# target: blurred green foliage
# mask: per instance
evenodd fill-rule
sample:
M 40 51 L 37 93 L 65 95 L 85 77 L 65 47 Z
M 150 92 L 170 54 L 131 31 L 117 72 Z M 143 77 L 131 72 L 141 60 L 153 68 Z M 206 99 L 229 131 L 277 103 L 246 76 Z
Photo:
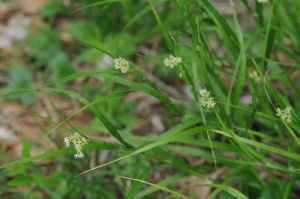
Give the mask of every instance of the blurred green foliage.
M 63 89 L 65 94 L 72 90 L 73 82 L 66 83 L 61 81 L 65 77 L 85 72 L 112 69 L 112 58 L 106 65 L 104 53 L 96 49 L 80 44 L 79 40 L 106 50 L 116 55 L 128 58 L 134 67 L 150 63 L 152 71 L 162 83 L 170 83 L 187 84 L 191 92 L 195 91 L 197 97 L 199 85 L 207 87 L 211 90 L 219 106 L 214 111 L 201 109 L 197 101 L 176 100 L 174 104 L 184 108 L 185 116 L 179 116 L 171 109 L 164 107 L 161 111 L 161 115 L 168 128 L 166 134 L 173 136 L 156 138 L 148 128 L 142 129 L 142 137 L 133 134 L 139 120 L 136 101 L 125 101 L 120 97 L 94 104 L 95 110 L 102 114 L 124 139 L 137 148 L 111 151 L 95 151 L 86 154 L 84 159 L 77 160 L 71 155 L 51 158 L 51 164 L 36 166 L 32 163 L 16 165 L 8 170 L 0 169 L 0 196 L 31 199 L 46 196 L 50 198 L 124 198 L 130 191 L 135 198 L 169 198 L 168 194 L 162 191 L 155 195 L 158 189 L 119 178 L 117 175 L 130 176 L 140 179 L 147 179 L 147 175 L 159 176 L 155 183 L 175 190 L 177 180 L 192 176 L 210 180 L 209 183 L 233 187 L 235 191 L 239 191 L 251 198 L 265 199 L 270 198 L 278 199 L 287 198 L 294 192 L 299 193 L 299 185 L 295 182 L 299 177 L 299 148 L 287 130 L 285 124 L 277 117 L 261 82 L 253 82 L 244 75 L 256 69 L 264 74 L 267 68 L 273 73 L 265 78 L 270 82 L 276 79 L 283 87 L 284 95 L 269 85 L 268 90 L 275 105 L 280 107 L 287 106 L 300 107 L 297 102 L 300 78 L 289 79 L 291 67 L 299 69 L 300 42 L 298 38 L 299 26 L 299 16 L 296 9 L 300 7 L 300 2 L 282 0 L 251 4 L 246 0 L 240 2 L 248 14 L 245 26 L 250 25 L 244 30 L 239 23 L 239 14 L 233 10 L 232 15 L 223 14 L 208 0 L 197 1 L 187 0 L 169 1 L 153 0 L 152 2 L 162 22 L 158 22 L 158 17 L 153 14 L 148 1 L 113 1 L 75 0 L 67 7 L 58 0 L 53 0 L 42 8 L 40 14 L 43 19 L 43 26 L 34 29 L 25 40 L 26 58 L 24 65 L 10 67 L 8 71 L 8 84 L 0 91 L 5 92 L 20 90 L 24 91 L 5 95 L 7 99 L 13 100 L 18 99 L 25 105 L 31 105 L 37 97 L 34 91 L 36 74 L 41 74 L 45 85 Z M 133 73 L 124 74 L 113 73 L 115 79 L 124 77 L 128 82 L 117 84 L 112 79 L 99 77 L 101 84 L 90 81 L 81 81 L 78 86 L 82 96 L 92 103 L 112 93 L 127 91 L 131 81 L 146 86 L 145 79 L 140 79 Z M 90 123 L 76 128 L 82 131 L 86 130 L 112 138 L 111 133 L 96 116 Z M 163 59 L 172 53 L 182 56 L 184 66 L 172 70 L 162 66 Z M 232 199 L 234 193 L 222 188 L 213 188 L 210 198 Z M 89 174 L 73 177 L 79 173 L 112 160 L 127 156 L 122 161 L 100 168 Z M 245 105 L 239 101 L 243 91 L 253 96 L 251 104 Z M 24 139 L 23 144 L 23 158 L 30 157 L 31 145 Z M 228 172 L 213 179 L 211 175 L 218 167 L 229 168 Z M 62 140 L 51 134 L 48 141 L 57 147 L 62 147 Z M 295 121 L 290 127 L 299 131 L 299 114 L 294 110 L 293 115 Z M 224 133 L 237 132 L 237 137 L 245 142 L 240 145 Z M 194 129 L 206 125 L 214 126 L 201 134 L 192 133 Z M 280 57 L 281 53 L 297 64 L 284 63 Z M 139 45 L 153 50 L 154 54 L 143 53 Z M 184 131 L 188 136 L 173 140 L 168 138 L 179 135 Z M 29 192 L 23 193 L 14 188 L 26 186 Z M 262 169 L 270 177 L 266 181 L 260 174 Z M 245 147 L 254 158 L 252 160 L 241 146 Z M 283 155 L 283 160 L 277 160 L 275 154 Z M 163 35 L 160 28 L 165 28 L 167 35 Z M 197 197 L 191 193 L 187 193 L 192 199 Z M 75 130 L 63 128 L 63 132 Z M 266 142 L 265 148 L 261 147 L 262 142 Z M 137 57 L 136 53 L 147 55 Z M 186 191 L 190 188 L 188 184 L 186 189 L 179 191 Z M 214 130 L 221 129 L 222 133 Z M 196 164 L 191 166 L 190 161 Z
M 12 91 L 21 90 L 31 89 L 35 87 L 34 86 L 31 79 L 31 73 L 23 67 L 11 67 L 9 71 L 9 81 L 7 86 L 1 89 L 4 93 Z M 21 101 L 24 105 L 28 105 L 32 104 L 35 100 L 35 93 L 28 93 L 25 92 L 21 93 L 14 93 L 6 95 L 6 98 L 11 100 L 16 99 L 20 99 Z

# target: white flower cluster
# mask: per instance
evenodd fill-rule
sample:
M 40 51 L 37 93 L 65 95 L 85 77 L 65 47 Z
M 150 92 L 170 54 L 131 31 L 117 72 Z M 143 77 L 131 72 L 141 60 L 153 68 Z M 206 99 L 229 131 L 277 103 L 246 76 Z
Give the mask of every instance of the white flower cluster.
M 120 58 L 117 58 L 113 60 L 114 62 L 114 66 L 116 70 L 121 69 L 122 74 L 123 73 L 126 73 L 128 71 L 129 67 L 129 62 L 123 58 L 119 57 Z
M 67 148 L 68 147 L 70 146 L 70 143 L 73 143 L 75 147 L 77 152 L 74 156 L 76 158 L 83 158 L 84 156 L 84 154 L 82 152 L 82 148 L 86 143 L 87 145 L 87 142 L 86 138 L 80 135 L 79 133 L 75 132 L 74 134 L 68 137 L 66 137 L 64 138 L 64 142 Z
M 276 115 L 280 117 L 280 118 L 288 123 L 290 123 L 292 121 L 292 117 L 291 113 L 290 113 L 292 109 L 291 107 L 289 107 L 285 108 L 284 110 L 282 110 L 279 108 L 276 109 L 277 114 Z
M 171 55 L 170 55 L 168 59 L 167 57 L 164 61 L 164 65 L 169 67 L 172 68 L 182 62 L 182 58 L 180 57 L 175 57 Z
M 253 71 L 253 72 L 249 74 L 250 78 L 254 81 L 256 82 L 260 82 L 261 80 L 261 79 L 258 75 L 257 71 Z
M 202 89 L 200 92 L 201 96 L 200 100 L 198 101 L 200 101 L 202 106 L 209 108 L 213 108 L 216 104 L 213 100 L 213 97 L 210 96 L 210 92 L 205 89 Z

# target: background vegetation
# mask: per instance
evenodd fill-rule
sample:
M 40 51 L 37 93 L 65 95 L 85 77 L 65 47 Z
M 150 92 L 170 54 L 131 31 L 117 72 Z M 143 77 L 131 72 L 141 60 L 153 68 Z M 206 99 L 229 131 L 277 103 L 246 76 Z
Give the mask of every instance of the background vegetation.
M 299 198 L 300 193 L 299 180 L 300 157 L 299 153 L 300 105 L 297 101 L 300 93 L 299 80 L 300 23 L 299 16 L 300 2 L 291 0 L 274 0 L 263 3 L 248 0 L 234 1 L 185 0 L 169 1 L 154 0 L 144 1 L 116 0 L 99 1 L 89 0 L 67 2 L 55 0 L 43 5 L 38 15 L 40 21 L 32 25 L 26 38 L 1 54 L 1 68 L 4 72 L 1 90 L 2 110 L 17 106 L 18 121 L 32 118 L 31 123 L 37 129 L 35 134 L 17 122 L 7 122 L 9 116 L 4 114 L 2 125 L 13 129 L 18 139 L 14 143 L 22 146 L 20 157 L 13 156 L 12 140 L 1 140 L 0 198 L 179 198 L 249 198 L 266 199 Z M 75 147 L 64 147 L 63 139 L 75 132 L 81 133 L 89 142 L 83 147 L 84 159 L 74 159 Z M 200 90 L 205 88 L 212 93 L 216 106 L 210 109 L 203 107 L 199 100 L 201 96 Z M 130 62 L 130 69 L 125 75 L 113 68 L 113 59 L 123 57 Z M 181 57 L 183 62 L 172 69 L 162 63 L 170 55 Z M 291 107 L 291 123 L 277 116 L 278 108 L 282 110 Z

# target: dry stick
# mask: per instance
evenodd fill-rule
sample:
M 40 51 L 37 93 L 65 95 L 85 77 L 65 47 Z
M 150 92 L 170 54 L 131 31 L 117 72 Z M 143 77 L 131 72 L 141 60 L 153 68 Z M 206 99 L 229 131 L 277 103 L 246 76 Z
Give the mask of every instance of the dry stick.
M 148 79 L 154 82 L 155 82 L 158 87 L 166 92 L 170 93 L 171 94 L 178 99 L 182 99 L 182 94 L 172 87 L 166 84 L 162 81 L 157 78 L 149 72 L 144 69 L 140 68 L 139 68 L 141 71 L 142 72 L 146 75 Z

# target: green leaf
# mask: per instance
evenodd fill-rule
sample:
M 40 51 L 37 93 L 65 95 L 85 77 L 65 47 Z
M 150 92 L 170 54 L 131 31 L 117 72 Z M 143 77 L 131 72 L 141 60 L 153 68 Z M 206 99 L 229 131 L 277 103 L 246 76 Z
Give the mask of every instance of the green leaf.
M 231 93 L 234 85 L 235 85 L 235 87 L 233 95 L 231 100 L 231 104 L 236 105 L 238 104 L 242 91 L 245 77 L 246 65 L 245 51 L 246 51 L 244 44 L 243 36 L 242 31 L 237 18 L 236 13 L 234 13 L 234 22 L 237 36 L 240 46 L 241 51 L 239 55 L 235 65 L 233 74 L 231 78 L 231 82 L 227 101 L 227 111 L 229 106 L 230 102 Z M 233 119 L 235 115 L 235 111 L 231 111 Z M 237 77 L 237 82 L 236 80 Z
M 52 74 L 50 78 L 56 87 L 62 87 L 65 85 L 58 81 L 76 72 L 74 68 L 69 62 L 67 57 L 65 53 L 61 52 L 57 52 L 52 58 L 49 62 L 49 66 L 52 72 Z
M 62 124 L 66 122 L 71 118 L 80 112 L 87 108 L 89 108 L 94 105 L 101 102 L 109 100 L 115 98 L 123 97 L 125 95 L 133 91 L 125 91 L 127 92 L 113 93 L 108 95 L 100 98 L 91 102 L 87 104 L 83 107 L 75 112 L 67 118 L 63 119 L 65 120 L 59 124 L 56 125 L 55 128 L 54 128 L 45 135 L 46 136 L 52 132 L 59 127 L 63 127 Z M 60 90 L 49 88 L 47 89 L 56 92 L 63 92 L 63 91 L 59 89 Z M 43 88 L 46 89 L 48 88 Z M 70 124 L 69 126 L 71 126 Z
M 40 13 L 43 18 L 50 18 L 50 20 L 53 20 L 55 17 L 56 16 L 60 14 L 61 15 L 66 15 L 69 11 L 67 7 L 66 7 L 62 4 L 57 1 L 53 1 L 51 2 L 46 4 L 41 8 Z
M 169 36 L 164 25 L 159 16 L 156 10 L 153 5 L 151 0 L 148 0 L 149 4 L 151 7 L 153 12 L 160 27 L 163 35 L 167 44 L 167 45 L 171 52 L 173 52 L 174 48 L 173 50 L 173 45 Z
M 125 147 L 129 148 L 133 148 L 130 144 L 125 141 L 118 132 L 108 120 L 98 109 L 93 103 L 89 104 L 91 103 L 86 99 L 84 98 L 80 95 L 72 91 L 63 89 L 57 89 L 45 88 L 41 88 L 41 90 L 51 90 L 57 92 L 59 92 L 71 95 L 78 99 L 81 102 L 91 109 L 92 111 L 97 117 L 105 126 L 112 135 L 122 143 Z M 120 93 L 118 94 L 113 94 L 109 96 L 109 98 L 114 97 L 117 95 L 118 97 L 120 94 Z M 122 94 L 124 94 L 123 92 Z M 101 98 L 100 100 L 102 100 Z M 95 101 L 94 103 L 96 103 Z
M 45 177 L 41 174 L 41 173 L 37 172 L 33 174 L 33 178 L 35 182 L 36 185 L 51 196 L 52 198 L 57 199 L 63 199 L 58 195 L 51 189 L 50 188 L 46 181 Z
M 234 137 L 240 142 L 254 146 L 254 147 L 263 149 L 270 152 L 278 154 L 285 157 L 290 158 L 295 160 L 300 161 L 300 155 L 283 150 L 272 146 L 267 145 L 254 141 L 244 138 L 237 136 Z M 231 137 L 228 133 L 222 132 L 224 131 L 215 130 L 215 132 L 216 132 L 223 135 L 227 137 Z
M 210 78 L 208 74 L 207 68 L 208 68 L 206 63 L 207 59 L 206 61 L 204 52 L 203 43 L 203 42 L 201 38 L 199 32 L 198 35 L 198 42 L 200 46 L 199 49 L 199 55 L 202 65 L 202 72 L 203 72 L 206 83 L 207 89 L 208 87 L 209 92 L 211 92 L 214 98 L 214 90 L 211 83 Z M 216 103 L 216 105 L 218 109 L 220 114 L 224 117 L 226 122 L 228 123 L 230 127 L 232 127 L 232 123 L 224 109 L 219 103 Z
M 135 74 L 139 77 L 150 86 L 154 89 L 158 91 L 158 90 L 155 85 L 154 85 L 152 81 L 151 81 L 143 74 L 137 70 L 130 64 L 129 63 L 130 69 L 131 70 L 133 70 Z M 76 39 L 75 40 L 85 45 L 98 50 L 108 55 L 114 59 L 118 56 L 100 47 L 83 41 Z
M 64 82 L 83 77 L 95 75 L 99 76 L 130 87 L 135 88 L 150 94 L 160 100 L 172 109 L 181 115 L 183 114 L 183 110 L 176 105 L 166 96 L 159 91 L 148 87 L 142 84 L 133 82 L 125 79 L 123 79 L 114 75 L 109 75 L 117 72 L 113 71 L 99 71 L 97 72 L 87 72 L 77 73 L 73 75 L 71 75 L 59 81 L 60 82 Z M 68 94 L 72 95 L 77 98 L 84 104 L 88 103 L 88 101 L 76 93 L 71 91 L 63 90 L 61 90 Z M 43 87 L 39 88 L 41 89 L 33 89 L 17 90 L 8 92 L 8 94 L 16 93 L 20 92 L 31 91 L 41 90 L 45 88 Z M 47 86 L 51 85 L 53 83 L 48 83 Z
M 29 46 L 30 50 L 28 53 L 28 57 L 33 59 L 35 60 L 34 64 L 36 69 L 41 69 L 42 66 L 48 66 L 49 62 L 49 60 L 52 60 L 53 56 L 57 53 L 62 51 L 62 42 L 57 38 L 59 38 L 58 31 L 54 29 L 49 27 L 50 28 L 39 28 L 38 31 L 32 31 L 28 36 L 26 40 L 27 45 Z
M 224 42 L 227 46 L 231 53 L 233 57 L 237 57 L 238 52 L 239 48 L 239 44 L 235 34 L 227 23 L 223 16 L 220 15 L 217 10 L 213 7 L 209 1 L 205 0 L 201 1 L 199 1 L 200 6 L 199 7 L 203 6 L 205 10 L 206 13 L 212 18 L 214 22 L 217 26 L 221 32 L 222 36 L 223 36 Z
M 67 194 L 69 190 L 68 189 L 68 181 L 66 180 L 62 180 L 61 183 L 60 181 L 58 185 L 57 183 L 56 190 L 55 188 L 54 193 L 61 197 L 67 196 L 65 195 Z
M 73 148 L 64 148 L 66 149 L 61 149 L 38 155 L 25 158 L 8 163 L 0 166 L 0 169 L 5 168 L 11 166 L 22 164 L 33 161 L 57 156 L 70 153 L 75 153 L 77 149 Z M 83 149 L 81 150 L 111 150 L 120 148 L 117 145 L 105 142 L 102 142 L 102 144 L 90 144 L 83 146 Z
M 126 199 L 134 199 L 136 195 L 139 191 L 143 184 L 142 182 L 136 181 L 131 188 L 129 192 L 126 197 Z M 146 179 L 148 176 L 150 172 L 153 168 L 157 167 L 157 165 L 153 165 L 153 166 L 146 168 L 143 172 L 138 178 L 140 180 L 146 180 Z
M 246 77 L 248 84 L 250 88 L 250 91 L 252 95 L 252 106 L 251 106 L 252 108 L 251 113 L 247 116 L 245 124 L 245 130 L 247 131 L 251 126 L 255 118 L 256 114 L 257 107 L 256 104 L 256 95 L 254 87 L 247 71 L 246 72 Z
M 128 155 L 126 155 L 122 157 L 112 161 L 99 166 L 95 167 L 84 172 L 76 176 L 78 176 L 84 174 L 88 172 L 102 167 L 113 163 L 138 154 L 149 150 L 156 147 L 166 144 L 170 142 L 174 142 L 188 136 L 191 136 L 198 133 L 215 128 L 219 125 L 208 124 L 202 126 L 193 128 L 179 133 L 175 135 L 171 136 L 168 137 L 152 143 L 137 149 Z
M 192 168 L 191 167 L 190 165 L 181 159 L 170 153 L 165 151 L 162 148 L 166 149 L 165 148 L 169 146 L 165 146 L 163 147 L 158 147 L 153 149 L 153 152 L 158 155 L 162 157 L 166 160 L 168 160 L 170 165 L 180 169 L 191 174 L 201 178 L 207 177 L 202 173 L 196 169 Z M 181 142 L 181 139 L 180 141 L 177 142 Z
M 273 198 L 271 193 L 270 190 L 271 189 L 265 189 L 260 195 L 258 199 L 269 199 Z
M 125 179 L 133 180 L 134 181 L 141 182 L 145 184 L 152 185 L 150 186 L 156 187 L 162 190 L 163 191 L 165 191 L 171 193 L 171 194 L 176 196 L 182 198 L 188 199 L 189 197 L 183 195 L 177 192 L 171 190 L 164 187 L 162 187 L 158 185 L 151 183 L 147 182 L 143 180 L 131 178 L 126 177 L 122 176 L 117 176 Z
M 263 71 L 265 66 L 266 67 L 268 62 L 265 60 L 269 58 L 274 44 L 276 40 L 275 40 L 277 29 L 276 31 L 277 18 L 273 18 L 272 14 L 271 16 L 269 16 L 268 24 L 267 26 L 266 35 L 264 43 L 264 49 L 263 56 L 264 56 L 262 61 Z M 275 9 L 276 8 L 272 7 L 272 11 L 275 15 L 276 14 L 278 13 L 275 13 Z M 259 4 L 258 1 L 257 3 Z M 262 10 L 261 12 L 263 13 Z
M 163 134 L 156 138 L 152 138 L 151 140 L 160 140 L 165 138 L 168 137 L 172 136 L 184 130 L 197 124 L 198 123 L 204 122 L 203 121 L 201 116 L 197 116 L 199 117 L 196 117 L 189 119 L 186 121 L 181 123 L 181 124 L 174 127 L 163 133 Z
M 269 58 L 270 55 L 272 51 L 274 44 L 276 40 L 275 37 L 276 37 L 276 33 L 277 33 L 276 29 L 273 29 L 273 28 L 268 32 L 267 37 L 266 44 L 265 57 L 265 58 Z
M 161 93 L 161 92 L 148 87 L 142 84 L 133 82 L 128 80 L 117 77 L 109 74 L 102 73 L 98 75 L 104 78 L 130 87 L 135 88 L 150 94 L 151 95 L 155 97 L 167 105 L 167 106 L 175 111 L 181 115 L 183 114 L 183 111 L 176 105 L 167 97 Z
M 180 172 L 163 179 L 156 184 L 160 186 L 161 187 L 169 187 L 174 186 L 174 182 L 175 182 L 180 179 L 186 176 L 187 175 L 183 172 Z M 147 196 L 157 191 L 161 189 L 158 187 L 151 186 L 151 187 L 146 188 L 142 190 L 136 195 L 136 199 L 140 199 L 148 198 L 145 196 Z M 178 198 L 177 196 L 176 198 Z
M 211 143 L 214 147 L 214 149 L 224 150 L 226 151 L 230 151 L 234 152 L 238 154 L 243 154 L 243 152 L 244 151 L 240 150 L 240 147 L 232 145 L 233 144 L 228 144 L 221 142 L 216 141 L 212 141 Z M 187 139 L 183 139 L 177 142 L 180 142 L 188 144 L 195 146 L 204 147 L 210 147 L 210 142 L 205 140 L 201 140 Z
M 263 3 L 261 3 L 257 1 L 255 1 L 256 5 L 256 12 L 259 24 L 261 27 L 264 27 L 264 18 L 263 11 L 264 13 L 263 8 Z
M 23 151 L 22 149 L 23 158 L 27 158 L 30 157 L 30 145 L 27 138 L 24 138 L 23 141 Z
M 33 182 L 33 179 L 29 176 L 20 176 L 8 181 L 7 184 L 9 186 L 18 186 L 27 185 L 32 182 Z
M 201 186 L 204 186 L 216 188 L 219 188 L 225 191 L 233 196 L 238 199 L 249 199 L 249 198 L 237 190 L 231 187 L 226 185 L 216 184 L 206 184 Z
M 28 164 L 24 164 L 16 166 L 10 169 L 8 173 L 5 174 L 8 176 L 16 176 L 22 174 L 27 173 L 32 169 L 33 165 L 30 163 L 26 163 Z
M 82 40 L 87 42 L 94 43 L 96 42 L 100 44 L 103 36 L 101 34 L 101 30 L 99 26 L 98 27 L 96 23 L 89 21 L 70 21 L 64 29 L 64 32 L 71 34 L 73 37 L 79 40 Z M 100 52 L 98 51 L 97 51 L 98 53 Z
M 128 0 L 102 0 L 104 1 L 95 2 L 97 3 L 92 3 L 82 7 L 71 12 L 72 14 L 81 10 L 86 9 L 92 7 L 99 6 L 103 4 L 109 4 L 115 2 L 126 1 L 130 1 Z
M 138 12 L 134 14 L 126 24 L 125 28 L 124 26 L 124 31 L 128 30 L 130 26 L 131 27 L 133 23 L 142 18 L 145 14 L 151 10 L 151 7 L 147 7 L 149 6 L 145 7 Z M 163 2 L 160 1 L 156 1 L 153 6 L 157 6 Z
M 10 91 L 17 90 L 29 89 L 33 88 L 33 84 L 31 82 L 31 76 L 30 72 L 23 67 L 13 67 L 9 69 L 9 80 L 8 84 L 5 88 L 1 89 L 3 93 L 4 92 L 5 92 L 9 93 Z M 25 91 L 21 93 L 8 94 L 4 96 L 9 100 L 20 99 L 24 105 L 29 105 L 35 102 L 35 93 L 27 91 L 26 93 Z
M 257 20 L 256 14 L 253 10 L 252 7 L 253 6 L 249 4 L 248 0 L 241 0 L 244 4 L 248 10 L 251 14 L 253 18 L 256 22 L 257 24 L 258 22 L 258 18 Z
M 286 191 L 284 191 L 282 199 L 290 199 L 291 197 L 292 192 L 293 190 L 294 182 L 291 178 L 291 181 L 290 179 L 286 185 L 285 189 L 284 190 Z

